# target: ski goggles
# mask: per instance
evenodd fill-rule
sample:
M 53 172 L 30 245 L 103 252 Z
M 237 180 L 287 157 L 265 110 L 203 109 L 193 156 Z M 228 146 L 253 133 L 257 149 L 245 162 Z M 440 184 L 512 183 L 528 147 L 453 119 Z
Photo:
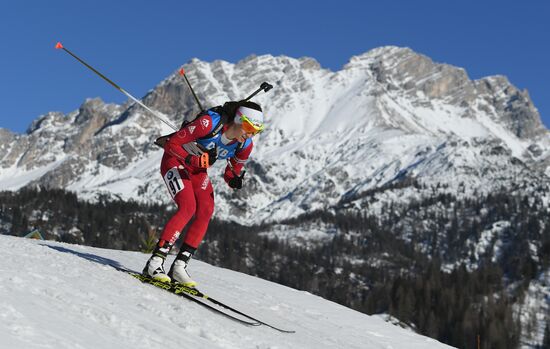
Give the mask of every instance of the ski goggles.
M 252 122 L 248 117 L 239 111 L 238 114 L 240 117 L 242 123 L 241 124 L 241 128 L 247 133 L 257 134 L 264 130 L 265 125 L 261 124 Z

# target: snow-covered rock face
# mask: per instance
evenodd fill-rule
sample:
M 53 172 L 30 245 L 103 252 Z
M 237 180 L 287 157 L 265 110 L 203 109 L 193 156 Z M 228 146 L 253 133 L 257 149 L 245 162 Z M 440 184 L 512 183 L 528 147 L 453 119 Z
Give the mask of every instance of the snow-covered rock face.
M 195 59 L 183 66 L 203 105 L 212 106 L 245 97 L 266 80 L 274 85 L 273 90 L 256 98 L 264 107 L 268 127 L 255 141 L 255 149 L 249 162 L 246 187 L 237 193 L 229 190 L 220 178 L 224 164 L 220 161 L 209 171 L 215 185 L 218 217 L 247 223 L 288 218 L 310 210 L 333 207 L 344 203 L 363 207 L 360 193 L 411 175 L 428 184 L 445 183 L 452 189 L 464 188 L 464 195 L 479 191 L 487 192 L 513 178 L 546 181 L 550 163 L 550 136 L 526 91 L 519 91 L 504 77 L 497 76 L 471 81 L 463 69 L 437 63 L 407 48 L 381 47 L 352 58 L 342 70 L 334 72 L 324 69 L 312 58 L 295 59 L 283 56 L 250 56 L 236 64 L 220 61 L 209 63 Z M 78 110 L 68 114 L 49 113 L 36 119 L 23 136 L 0 130 L 0 189 L 16 189 L 30 183 L 73 190 L 89 199 L 104 191 L 115 197 L 170 202 L 158 172 L 162 151 L 153 145 L 154 138 L 173 131 L 136 105 L 107 105 L 97 98 L 86 101 Z M 196 114 L 198 110 L 183 78 L 174 72 L 143 98 L 144 103 L 163 114 L 176 125 Z

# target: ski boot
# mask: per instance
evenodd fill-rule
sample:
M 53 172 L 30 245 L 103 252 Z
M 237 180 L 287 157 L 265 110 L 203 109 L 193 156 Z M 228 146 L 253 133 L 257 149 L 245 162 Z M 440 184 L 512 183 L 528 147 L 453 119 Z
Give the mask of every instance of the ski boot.
M 184 285 L 184 286 L 194 288 L 197 284 L 190 276 L 186 269 L 188 264 L 196 249 L 188 245 L 184 244 L 181 249 L 170 269 L 168 276 L 174 282 Z
M 147 262 L 142 272 L 145 275 L 162 282 L 170 282 L 171 278 L 167 275 L 164 269 L 164 262 L 172 246 L 172 245 L 163 240 L 159 240 L 151 258 Z

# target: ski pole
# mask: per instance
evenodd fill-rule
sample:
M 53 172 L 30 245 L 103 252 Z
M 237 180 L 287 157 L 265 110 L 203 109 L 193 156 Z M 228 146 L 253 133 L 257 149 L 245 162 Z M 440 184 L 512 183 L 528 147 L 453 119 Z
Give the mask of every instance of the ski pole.
M 179 72 L 179 74 L 183 76 L 194 97 L 195 100 L 199 107 L 201 112 L 205 110 L 204 109 L 201 104 L 194 90 L 187 77 L 183 68 L 181 68 Z M 267 92 L 274 87 L 273 86 L 267 82 L 263 82 L 258 89 L 245 99 L 244 100 L 244 101 L 248 101 L 256 95 L 262 90 L 266 92 Z
M 198 98 L 187 77 L 183 68 L 181 68 L 179 72 L 179 74 L 183 76 L 194 97 L 194 98 L 200 109 L 201 114 L 204 110 Z
M 267 92 L 274 87 L 270 84 L 266 82 L 264 82 L 260 85 L 261 86 L 243 101 L 248 101 L 256 95 L 261 91 L 263 90 L 263 91 Z
M 129 98 L 144 108 L 151 113 L 151 114 L 171 128 L 176 131 L 178 131 L 178 128 L 170 122 L 164 119 L 164 117 L 148 107 L 136 98 L 101 73 L 88 64 L 69 50 L 62 45 L 61 42 L 58 42 L 55 47 L 57 49 L 62 49 L 73 57 L 85 66 L 91 70 L 118 90 L 124 94 Z

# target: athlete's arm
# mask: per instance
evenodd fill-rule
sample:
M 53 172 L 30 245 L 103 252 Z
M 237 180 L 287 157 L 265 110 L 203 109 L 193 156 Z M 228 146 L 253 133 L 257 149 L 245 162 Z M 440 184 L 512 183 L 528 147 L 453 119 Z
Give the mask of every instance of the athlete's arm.
M 185 160 L 189 154 L 182 146 L 185 144 L 192 142 L 208 134 L 212 131 L 212 118 L 207 114 L 199 117 L 188 124 L 170 137 L 164 147 L 165 152 L 182 160 Z
M 229 185 L 229 181 L 240 174 L 244 165 L 248 159 L 251 153 L 253 148 L 253 143 L 251 139 L 250 142 L 241 149 L 236 152 L 234 157 L 229 159 L 229 163 L 226 167 L 224 174 L 224 179 Z

